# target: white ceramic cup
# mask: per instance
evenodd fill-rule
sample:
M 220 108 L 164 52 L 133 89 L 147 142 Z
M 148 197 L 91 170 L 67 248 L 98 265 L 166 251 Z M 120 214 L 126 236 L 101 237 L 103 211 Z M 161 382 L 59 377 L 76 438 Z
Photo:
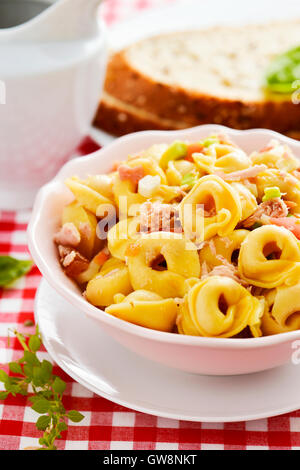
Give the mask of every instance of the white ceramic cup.
M 98 105 L 104 78 L 107 54 L 106 30 L 95 11 L 101 0 L 52 0 L 53 5 L 36 17 L 22 25 L 0 30 L 0 209 L 17 210 L 31 207 L 38 188 L 52 178 L 63 164 L 70 158 L 84 136 L 89 133 L 89 129 Z M 69 9 L 73 14 L 68 14 Z

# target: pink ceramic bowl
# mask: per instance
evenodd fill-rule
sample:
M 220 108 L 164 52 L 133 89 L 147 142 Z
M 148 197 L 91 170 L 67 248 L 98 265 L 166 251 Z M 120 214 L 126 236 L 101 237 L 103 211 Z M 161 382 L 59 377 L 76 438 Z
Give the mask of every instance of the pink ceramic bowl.
M 296 348 L 300 346 L 300 330 L 262 338 L 238 339 L 226 339 L 185 336 L 151 330 L 118 319 L 93 306 L 83 298 L 78 288 L 64 273 L 59 262 L 56 248 L 53 242 L 53 236 L 60 224 L 62 207 L 74 198 L 64 184 L 64 179 L 75 174 L 83 178 L 92 173 L 105 173 L 110 171 L 113 162 L 159 142 L 170 143 L 178 138 L 196 141 L 214 132 L 226 132 L 242 148 L 247 152 L 263 148 L 273 137 L 288 144 L 300 158 L 300 143 L 271 131 L 261 129 L 257 130 L 238 131 L 216 125 L 206 125 L 180 131 L 149 131 L 132 134 L 118 139 L 103 149 L 85 158 L 78 158 L 68 162 L 61 170 L 55 178 L 41 189 L 37 196 L 28 230 L 29 245 L 32 256 L 43 275 L 55 290 L 73 305 L 82 310 L 82 314 L 94 318 L 95 327 L 105 331 L 117 341 L 138 354 L 162 364 L 189 372 L 211 375 L 231 375 L 252 373 L 272 368 L 283 364 L 291 360 Z

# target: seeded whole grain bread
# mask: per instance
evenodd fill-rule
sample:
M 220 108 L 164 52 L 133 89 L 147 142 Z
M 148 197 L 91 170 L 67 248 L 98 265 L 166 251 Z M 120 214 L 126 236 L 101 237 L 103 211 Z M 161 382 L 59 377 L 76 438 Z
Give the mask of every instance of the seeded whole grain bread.
M 296 137 L 300 136 L 300 105 L 294 104 L 290 96 L 280 95 L 267 95 L 262 87 L 264 73 L 270 62 L 275 56 L 295 46 L 300 44 L 300 20 L 263 25 L 251 25 L 244 27 L 217 27 L 206 30 L 174 33 L 148 38 L 112 55 L 109 61 L 105 83 L 105 91 L 94 124 L 115 135 L 120 135 L 139 130 L 150 129 L 180 129 L 201 124 L 216 123 L 239 129 L 255 128 L 259 127 L 272 129 Z

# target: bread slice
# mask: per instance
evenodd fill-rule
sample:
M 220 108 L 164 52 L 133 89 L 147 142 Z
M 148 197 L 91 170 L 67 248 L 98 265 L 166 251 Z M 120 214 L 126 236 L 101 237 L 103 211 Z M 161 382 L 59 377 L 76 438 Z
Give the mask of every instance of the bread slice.
M 154 129 L 159 130 L 178 130 L 190 127 L 183 122 L 161 119 L 157 116 L 123 102 L 109 95 L 105 92 L 103 95 L 100 107 L 94 122 L 95 126 L 107 132 L 116 136 L 121 136 L 130 133 L 145 130 L 150 130 Z M 300 140 L 300 130 L 293 129 L 283 133 L 286 135 L 294 139 Z
M 251 25 L 244 27 L 219 27 L 206 30 L 174 33 L 145 39 L 113 55 L 109 61 L 105 85 L 105 93 L 95 120 L 95 124 L 118 135 L 142 129 L 175 129 L 210 123 L 221 124 L 240 129 L 259 127 L 269 128 L 284 133 L 300 131 L 300 105 L 294 104 L 289 96 L 275 95 L 266 95 L 261 86 L 265 70 L 273 57 L 300 43 L 300 20 L 266 25 Z
M 103 92 L 101 104 L 94 123 L 98 127 L 106 131 L 107 132 L 118 136 L 137 131 L 155 129 L 162 130 L 183 129 L 187 127 L 185 122 L 178 122 L 167 119 L 160 118 L 154 114 L 129 104 L 125 103 L 109 94 L 105 92 Z

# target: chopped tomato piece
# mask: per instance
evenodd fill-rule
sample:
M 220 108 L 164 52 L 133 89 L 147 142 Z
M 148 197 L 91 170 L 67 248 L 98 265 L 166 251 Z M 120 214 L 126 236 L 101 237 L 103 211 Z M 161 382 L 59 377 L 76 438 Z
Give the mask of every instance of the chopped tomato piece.
M 109 254 L 105 251 L 107 250 L 102 250 L 94 257 L 93 261 L 94 261 L 100 266 L 102 266 L 109 258 Z
M 203 145 L 199 143 L 195 143 L 188 146 L 187 150 L 187 154 L 185 158 L 185 160 L 187 160 L 193 162 L 192 155 L 195 153 L 199 153 L 203 152 L 204 147 Z

